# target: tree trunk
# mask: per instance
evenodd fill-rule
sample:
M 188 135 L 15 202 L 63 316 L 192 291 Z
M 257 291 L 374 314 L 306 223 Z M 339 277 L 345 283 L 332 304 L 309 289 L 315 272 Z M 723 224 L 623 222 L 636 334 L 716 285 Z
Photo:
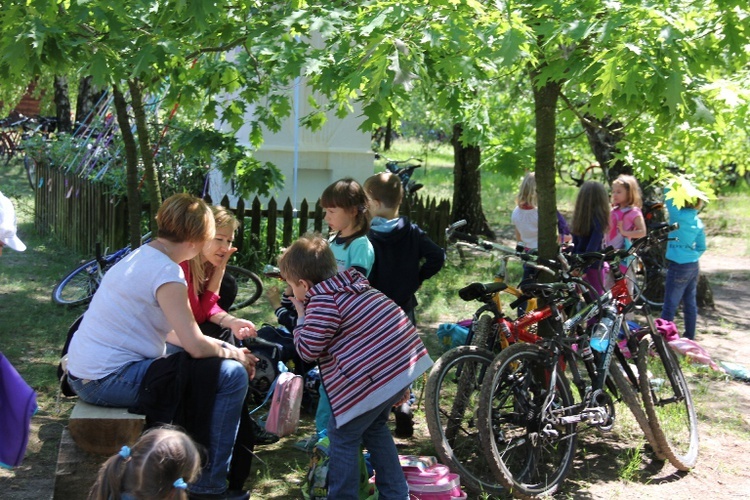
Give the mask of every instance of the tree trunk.
M 93 85 L 91 75 L 83 78 L 79 81 L 75 120 L 76 124 L 90 124 L 95 112 L 94 109 L 101 99 L 105 91 Z
M 57 75 L 54 80 L 54 98 L 56 109 L 57 132 L 70 132 L 72 128 L 71 117 L 71 111 L 68 87 L 68 82 L 66 77 Z
M 391 148 L 392 142 L 392 117 L 389 116 L 386 126 L 384 140 L 384 145 L 383 150 L 388 152 Z
M 140 246 L 141 231 L 140 226 L 140 219 L 141 205 L 140 196 L 138 188 L 138 158 L 136 142 L 132 133 L 127 112 L 127 103 L 123 95 L 117 86 L 113 86 L 113 90 L 114 102 L 118 123 L 123 139 L 126 161 L 126 170 L 128 205 L 128 217 L 130 245 L 134 249 Z
M 157 230 L 156 219 L 156 214 L 161 203 L 161 196 L 159 184 L 155 172 L 152 149 L 149 138 L 149 132 L 143 105 L 143 98 L 141 86 L 139 81 L 129 80 L 129 85 L 131 100 L 131 104 L 133 109 L 138 138 L 145 174 L 145 183 L 147 195 L 149 201 L 150 215 L 150 224 L 151 230 L 155 235 Z
M 477 235 L 483 235 L 491 239 L 495 239 L 495 234 L 490 227 L 483 212 L 481 196 L 481 174 L 479 168 L 481 157 L 480 147 L 476 145 L 465 145 L 460 141 L 463 129 L 461 124 L 454 124 L 451 141 L 454 152 L 454 188 L 451 219 L 455 221 L 462 219 L 467 220 L 466 232 Z
M 622 123 L 609 117 L 600 120 L 590 115 L 586 115 L 584 120 L 581 121 L 587 136 L 588 141 L 595 158 L 602 168 L 606 175 L 608 183 L 611 185 L 612 181 L 622 174 L 632 175 L 633 171 L 631 166 L 620 160 L 615 159 L 615 155 L 619 150 L 617 146 L 618 142 L 623 139 L 624 135 L 622 131 Z
M 536 132 L 535 159 L 535 170 L 537 189 L 539 222 L 538 231 L 539 254 L 542 258 L 555 259 L 558 252 L 557 226 L 555 150 L 556 132 L 556 108 L 560 90 L 560 84 L 548 80 L 543 87 L 537 87 L 536 80 L 532 75 L 532 86 L 534 91 Z

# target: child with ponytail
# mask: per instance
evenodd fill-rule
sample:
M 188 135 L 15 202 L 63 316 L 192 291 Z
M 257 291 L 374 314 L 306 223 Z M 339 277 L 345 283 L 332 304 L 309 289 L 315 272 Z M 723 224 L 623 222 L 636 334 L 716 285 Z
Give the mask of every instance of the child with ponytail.
M 196 480 L 200 472 L 201 464 L 200 453 L 191 438 L 186 434 L 174 428 L 158 427 L 145 432 L 131 448 L 125 446 L 103 464 L 89 493 L 89 500 L 136 500 L 187 499 L 187 484 Z

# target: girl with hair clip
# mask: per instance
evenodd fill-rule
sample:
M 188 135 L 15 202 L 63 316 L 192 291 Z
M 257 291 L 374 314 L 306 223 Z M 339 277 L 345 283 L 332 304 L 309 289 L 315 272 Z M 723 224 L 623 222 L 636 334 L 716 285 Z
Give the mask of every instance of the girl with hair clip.
M 367 207 L 367 198 L 363 187 L 356 181 L 350 178 L 344 178 L 328 186 L 321 195 L 320 204 L 325 210 L 325 221 L 329 227 L 331 235 L 329 239 L 329 244 L 336 258 L 339 271 L 353 267 L 364 275 L 368 276 L 374 262 L 374 250 L 367 236 L 370 226 Z
M 611 246 L 616 249 L 626 249 L 630 247 L 630 241 L 647 235 L 645 220 L 641 212 L 642 200 L 640 188 L 636 179 L 631 175 L 620 174 L 612 183 L 612 191 L 611 195 L 612 209 L 610 213 L 609 229 L 605 241 L 605 246 Z M 629 269 L 630 258 L 621 262 L 620 266 L 623 273 L 629 276 L 628 287 L 632 293 L 632 284 L 635 278 L 634 270 Z M 605 285 L 607 289 L 614 285 L 611 277 L 608 272 L 605 278 Z
M 158 427 L 145 432 L 131 448 L 125 446 L 103 464 L 89 493 L 88 500 L 140 500 L 187 499 L 186 484 L 196 480 L 200 472 L 201 464 L 200 454 L 195 444 L 189 436 L 180 430 L 164 427 Z

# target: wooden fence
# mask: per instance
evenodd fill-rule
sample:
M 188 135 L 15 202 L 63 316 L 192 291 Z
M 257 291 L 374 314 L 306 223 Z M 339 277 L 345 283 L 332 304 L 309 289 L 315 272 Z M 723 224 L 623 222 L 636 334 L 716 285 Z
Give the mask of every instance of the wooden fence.
M 128 244 L 127 222 L 128 218 L 126 199 L 108 193 L 105 186 L 65 173 L 58 169 L 46 167 L 39 167 L 35 200 L 35 228 L 42 235 L 54 235 L 59 242 L 79 253 L 93 256 L 97 242 L 112 251 Z M 311 208 L 307 200 L 302 200 L 299 210 L 295 211 L 289 199 L 279 210 L 276 200 L 271 199 L 264 210 L 257 196 L 247 208 L 241 198 L 234 211 L 240 223 L 235 242 L 242 260 L 252 263 L 274 262 L 280 248 L 287 246 L 296 238 L 308 231 L 323 231 L 323 210 L 317 202 Z M 411 220 L 425 230 L 432 240 L 441 246 L 445 245 L 444 230 L 450 222 L 450 201 L 417 197 L 411 205 L 406 199 L 400 213 L 409 215 Z M 229 199 L 225 196 L 219 203 L 229 208 Z

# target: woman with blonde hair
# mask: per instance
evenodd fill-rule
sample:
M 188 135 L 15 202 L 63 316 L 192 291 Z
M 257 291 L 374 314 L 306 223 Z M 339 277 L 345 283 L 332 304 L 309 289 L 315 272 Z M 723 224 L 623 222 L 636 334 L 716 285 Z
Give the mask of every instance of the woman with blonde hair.
M 233 276 L 225 271 L 230 258 L 238 250 L 233 245 L 235 232 L 239 226 L 239 222 L 231 211 L 221 206 L 212 206 L 211 210 L 213 214 L 216 228 L 214 238 L 207 242 L 200 253 L 193 258 L 180 264 L 185 273 L 188 289 L 188 296 L 193 314 L 202 332 L 206 335 L 239 345 L 239 341 L 249 336 L 256 329 L 251 321 L 237 317 L 227 312 L 237 295 L 237 283 Z

